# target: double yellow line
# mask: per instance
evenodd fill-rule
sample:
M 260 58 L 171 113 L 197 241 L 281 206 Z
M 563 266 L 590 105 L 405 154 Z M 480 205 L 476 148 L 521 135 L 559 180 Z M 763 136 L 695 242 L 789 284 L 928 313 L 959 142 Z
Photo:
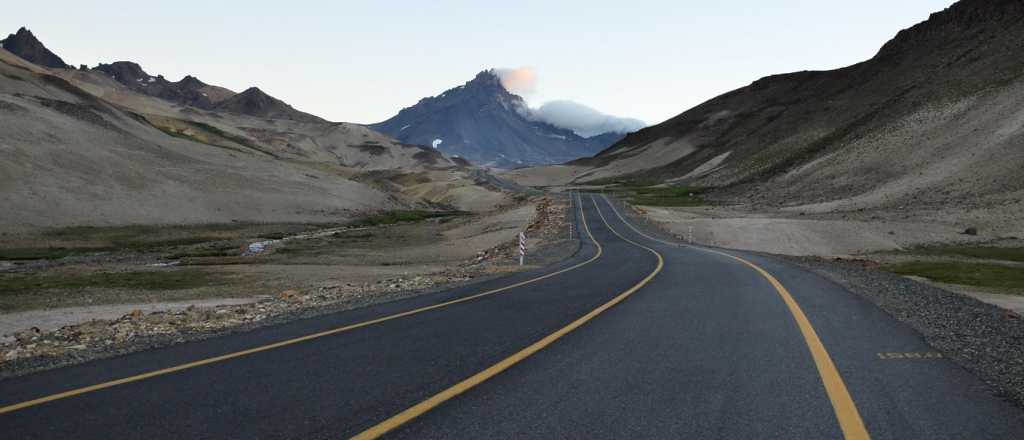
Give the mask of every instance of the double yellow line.
M 506 291 L 556 276 L 579 268 L 594 262 L 602 256 L 603 251 L 599 244 L 596 254 L 587 260 L 567 268 L 503 287 L 445 302 L 328 330 L 261 346 L 144 373 L 50 395 L 27 401 L 0 407 L 0 415 L 54 401 L 101 390 L 124 384 L 136 382 L 151 378 L 271 350 L 349 331 L 453 305 L 467 302 Z M 579 205 L 582 223 L 586 226 L 586 219 Z M 597 243 L 591 235 L 591 240 Z
M 796 322 L 810 352 L 831 403 L 845 439 L 850 440 L 868 440 L 870 436 L 851 396 L 835 365 L 809 320 L 788 290 L 768 271 L 745 259 L 734 255 L 716 250 L 670 242 L 653 237 L 639 230 L 624 218 L 606 196 L 602 196 L 612 210 L 624 224 L 638 234 L 650 240 L 672 246 L 686 247 L 731 258 L 754 270 L 769 282 L 781 298 Z
M 385 420 L 353 437 L 352 440 L 362 440 L 375 439 L 422 415 L 449 400 L 467 391 L 513 366 L 546 347 L 626 299 L 651 281 L 664 267 L 663 257 L 656 251 L 626 238 L 613 229 L 604 217 L 592 196 L 591 201 L 605 225 L 618 237 L 655 255 L 657 259 L 657 265 L 651 273 L 628 289 L 607 302 L 547 336 L 480 372 Z M 583 224 L 587 234 L 600 250 L 601 246 L 593 236 L 584 218 Z

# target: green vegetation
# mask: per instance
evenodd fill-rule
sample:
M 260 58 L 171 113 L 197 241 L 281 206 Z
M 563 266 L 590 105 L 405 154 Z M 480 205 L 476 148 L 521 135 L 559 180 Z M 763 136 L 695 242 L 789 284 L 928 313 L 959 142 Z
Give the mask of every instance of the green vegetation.
M 238 256 L 242 251 L 243 242 L 260 237 L 270 239 L 279 238 L 316 230 L 342 226 L 336 223 L 316 224 L 288 223 L 260 224 L 246 223 L 220 223 L 197 225 L 140 225 L 105 227 L 91 226 L 81 226 L 58 228 L 40 232 L 30 237 L 23 237 L 12 243 L 4 243 L 5 247 L 0 247 L 0 261 L 33 260 L 52 260 L 72 256 L 85 256 L 115 252 L 160 253 L 163 258 L 170 259 Z
M 366 227 L 387 225 L 405 222 L 417 222 L 435 218 L 447 217 L 467 214 L 461 211 L 436 211 L 414 210 L 393 210 L 377 215 L 360 219 L 351 223 L 350 226 L 355 227 Z
M 185 130 L 180 130 L 172 127 L 159 125 L 152 125 L 156 128 L 170 136 L 215 147 L 238 152 L 247 152 L 240 149 L 225 145 L 218 144 L 206 138 L 194 135 L 189 133 Z
M 179 128 L 173 125 L 165 125 L 167 123 L 155 122 L 141 115 L 133 114 L 139 121 L 150 125 L 171 136 L 237 152 L 250 153 L 248 151 L 221 144 L 210 139 L 211 136 L 226 140 L 264 154 L 277 158 L 279 157 L 271 152 L 261 148 L 247 137 L 231 133 L 209 124 L 192 120 L 174 119 L 180 124 L 190 127 L 194 130 L 191 134 L 187 132 L 188 128 Z
M 107 245 L 102 247 L 111 250 L 110 248 L 125 250 L 145 250 L 169 247 L 191 245 L 224 239 L 214 235 L 203 235 L 168 238 L 160 236 L 163 231 L 159 226 L 139 226 L 105 227 L 79 226 L 58 229 L 47 232 L 46 236 L 59 240 L 99 242 Z
M 704 189 L 691 187 L 650 187 L 636 189 L 633 196 L 630 201 L 634 205 L 671 207 L 674 206 L 702 206 L 707 204 L 703 196 Z
M 230 133 L 212 125 L 196 121 L 184 121 L 195 127 L 204 130 L 217 136 L 235 143 L 274 157 L 277 158 L 275 154 L 259 147 L 253 141 L 247 137 Z
M 1024 268 L 997 264 L 954 262 L 937 262 L 915 261 L 886 266 L 885 270 L 902 275 L 908 275 L 924 277 L 938 282 L 974 286 L 1013 289 L 1024 289 Z
M 599 191 L 615 195 L 624 199 L 634 205 L 666 207 L 681 207 L 704 206 L 709 204 L 704 195 L 708 190 L 707 188 L 680 186 L 654 186 L 649 182 L 636 181 L 628 183 L 616 183 L 604 189 Z
M 157 271 L 153 272 L 133 272 L 70 274 L 0 274 L 0 292 L 15 293 L 45 289 L 57 289 L 64 290 L 85 288 L 89 287 L 152 290 L 177 290 L 225 284 L 225 275 L 199 271 Z
M 163 259 L 176 260 L 184 258 L 224 257 L 238 256 L 242 251 L 241 247 L 233 244 L 218 246 L 211 248 L 191 249 L 163 255 Z
M 388 152 L 388 148 L 374 141 L 368 141 L 364 143 L 356 145 L 354 147 L 365 153 L 366 153 L 372 156 L 379 156 L 384 154 Z
M 1024 247 L 969 246 L 944 245 L 942 246 L 934 246 L 924 247 L 903 251 L 893 252 L 897 254 L 903 254 L 933 256 L 956 256 L 980 259 L 997 260 L 1019 262 L 1024 262 Z
M 90 255 L 98 253 L 113 251 L 113 248 L 107 247 L 81 247 L 77 248 L 57 247 L 43 247 L 41 248 L 16 248 L 0 249 L 0 260 L 28 260 L 57 259 L 72 256 Z

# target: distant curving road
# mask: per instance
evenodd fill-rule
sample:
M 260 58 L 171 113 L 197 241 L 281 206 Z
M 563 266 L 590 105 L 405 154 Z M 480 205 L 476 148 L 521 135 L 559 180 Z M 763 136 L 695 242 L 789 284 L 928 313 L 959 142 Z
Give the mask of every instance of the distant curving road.
M 409 299 L 65 368 L 0 382 L 0 439 L 120 438 L 408 438 L 537 438 L 1024 439 L 1024 413 L 991 395 L 983 383 L 930 348 L 920 336 L 867 301 L 822 278 L 775 259 L 739 252 L 687 246 L 627 221 L 614 201 L 595 195 L 574 196 L 583 245 L 575 257 L 548 268 Z

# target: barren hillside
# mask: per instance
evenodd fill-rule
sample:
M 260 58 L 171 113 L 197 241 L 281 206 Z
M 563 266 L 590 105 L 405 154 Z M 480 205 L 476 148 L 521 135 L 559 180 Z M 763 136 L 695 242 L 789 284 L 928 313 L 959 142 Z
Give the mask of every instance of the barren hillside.
M 557 183 L 621 180 L 664 181 L 719 188 L 717 197 L 764 204 L 789 206 L 813 204 L 821 210 L 854 210 L 869 207 L 915 207 L 925 209 L 994 207 L 1019 210 L 1024 187 L 1021 171 L 1024 167 L 1024 115 L 1020 108 L 1024 98 L 1024 2 L 1017 0 L 965 0 L 900 33 L 868 61 L 833 71 L 799 72 L 763 78 L 746 87 L 721 95 L 661 124 L 637 132 L 592 158 L 579 160 L 557 172 L 542 169 L 519 172 L 524 179 Z
M 255 88 L 239 94 L 220 87 L 207 85 L 191 75 L 176 83 L 146 73 L 135 63 L 116 63 L 92 69 L 42 66 L 0 49 L 0 149 L 6 159 L 0 163 L 0 201 L 8 211 L 0 220 L 1 231 L 16 231 L 55 226 L 245 222 L 336 221 L 374 211 L 417 206 L 443 206 L 460 209 L 491 209 L 507 200 L 504 192 L 479 185 L 464 162 L 455 162 L 429 147 L 404 145 L 360 125 L 331 122 L 300 112 Z M 52 54 L 27 31 L 20 31 L 16 48 L 29 55 Z

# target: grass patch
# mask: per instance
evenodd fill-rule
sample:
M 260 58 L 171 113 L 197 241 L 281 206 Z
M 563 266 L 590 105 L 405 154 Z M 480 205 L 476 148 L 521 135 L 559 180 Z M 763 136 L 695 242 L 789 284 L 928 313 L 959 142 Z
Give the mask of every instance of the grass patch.
M 703 195 L 706 189 L 691 187 L 649 187 L 635 189 L 630 202 L 635 205 L 669 207 L 692 206 L 705 206 L 707 203 Z
M 920 276 L 937 282 L 973 286 L 1013 289 L 1024 289 L 1024 268 L 996 264 L 949 262 L 925 262 L 917 261 L 896 264 L 884 267 L 887 271 L 902 275 Z
M 154 235 L 160 232 L 161 228 L 157 226 L 139 225 L 126 226 L 105 227 L 95 226 L 73 226 L 54 229 L 44 232 L 45 236 L 57 239 L 64 240 L 101 241 L 111 241 L 129 239 L 135 239 L 141 236 L 148 235 Z
M 943 245 L 917 248 L 903 251 L 896 252 L 899 254 L 903 254 L 929 256 L 956 256 L 982 259 L 1008 261 L 1019 262 L 1024 262 L 1024 247 L 1004 247 L 982 246 L 967 246 Z
M 237 265 L 261 264 L 267 261 L 260 256 L 252 257 L 244 257 L 235 255 L 233 256 L 191 256 L 183 258 L 180 264 L 184 266 L 208 266 Z
M 107 247 L 81 247 L 77 248 L 57 247 L 46 247 L 42 248 L 16 248 L 0 249 L 0 260 L 29 260 L 58 259 L 70 256 L 80 256 L 112 251 L 115 248 Z
M 625 183 L 617 183 L 612 186 L 598 191 L 611 194 L 624 199 L 634 205 L 665 207 L 683 207 L 704 206 L 710 204 L 703 195 L 709 190 L 705 188 L 684 186 L 652 186 L 645 184 Z
M 239 256 L 243 249 L 239 246 L 229 245 L 231 246 L 221 246 L 213 248 L 195 249 L 162 255 L 164 259 L 175 260 L 186 258 L 224 257 Z
M 287 242 L 284 246 L 279 247 L 275 252 L 280 255 L 292 255 L 309 254 L 318 255 L 326 251 L 335 248 L 325 241 L 323 240 L 295 240 Z
M 355 221 L 349 225 L 353 227 L 366 227 L 387 225 L 408 222 L 418 222 L 434 218 L 448 217 L 467 214 L 461 211 L 436 211 L 414 210 L 393 210 L 377 215 L 363 218 Z
M 384 154 L 388 152 L 388 148 L 374 141 L 368 141 L 362 144 L 358 144 L 353 147 L 357 148 L 357 149 L 372 156 L 379 156 Z
M 87 288 L 106 288 L 152 290 L 178 290 L 225 284 L 225 275 L 199 271 L 156 271 L 149 272 L 90 273 L 86 274 L 5 274 L 0 277 L 0 292 L 11 293 L 52 289 L 65 290 Z
M 140 250 L 191 245 L 216 241 L 230 240 L 255 236 L 285 236 L 317 229 L 317 226 L 300 224 L 260 225 L 227 223 L 221 224 L 178 226 L 144 225 L 118 226 L 112 227 L 78 226 L 55 229 L 43 233 L 44 237 L 60 241 L 98 243 L 108 247 L 113 247 L 131 250 Z
M 121 252 L 134 253 L 161 253 L 163 258 L 170 259 L 237 256 L 243 251 L 244 241 L 255 240 L 259 237 L 268 238 L 280 238 L 330 227 L 340 227 L 339 223 L 317 224 L 289 223 L 259 224 L 235 223 L 218 223 L 197 225 L 136 225 L 107 227 L 93 226 L 77 226 L 52 229 L 40 232 L 29 239 L 24 239 L 0 249 L 0 260 L 38 260 Z

